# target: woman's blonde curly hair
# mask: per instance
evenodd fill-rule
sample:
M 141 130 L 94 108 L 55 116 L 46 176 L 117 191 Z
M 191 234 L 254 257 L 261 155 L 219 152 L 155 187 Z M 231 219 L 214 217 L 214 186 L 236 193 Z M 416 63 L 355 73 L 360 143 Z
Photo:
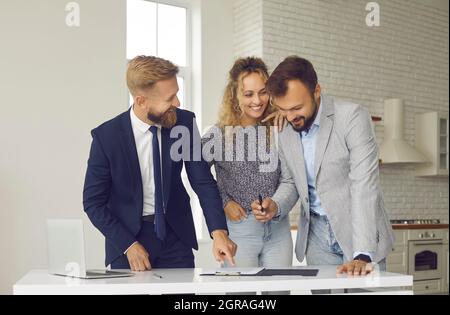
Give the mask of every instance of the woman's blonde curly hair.
M 259 74 L 263 79 L 264 83 L 266 83 L 269 77 L 267 67 L 261 58 L 254 57 L 238 58 L 229 73 L 227 86 L 224 93 L 220 112 L 218 126 L 222 129 L 228 126 L 239 126 L 243 112 L 240 107 L 240 98 L 243 92 L 243 80 L 249 75 L 255 73 Z M 274 111 L 274 110 L 270 101 L 263 115 L 263 118 Z M 264 125 L 270 127 L 272 123 L 268 122 Z

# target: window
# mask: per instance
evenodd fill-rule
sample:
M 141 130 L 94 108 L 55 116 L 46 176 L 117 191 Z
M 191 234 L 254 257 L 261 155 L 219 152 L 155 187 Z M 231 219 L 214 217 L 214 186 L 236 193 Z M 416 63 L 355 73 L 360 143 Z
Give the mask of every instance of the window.
M 160 57 L 171 61 L 178 65 L 180 69 L 178 80 L 180 90 L 178 95 L 182 108 L 189 109 L 190 105 L 189 93 L 191 69 L 190 64 L 188 41 L 190 33 L 190 26 L 188 16 L 188 8 L 175 5 L 143 0 L 127 0 L 127 41 L 126 45 L 127 53 L 127 59 L 130 60 L 139 55 L 151 55 Z M 130 96 L 130 106 L 133 100 Z

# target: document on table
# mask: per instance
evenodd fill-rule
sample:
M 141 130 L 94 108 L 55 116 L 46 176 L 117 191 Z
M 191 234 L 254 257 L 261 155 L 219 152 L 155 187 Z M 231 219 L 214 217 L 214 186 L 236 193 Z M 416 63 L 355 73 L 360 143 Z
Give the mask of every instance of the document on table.
M 254 276 L 264 270 L 263 266 L 258 268 L 222 268 L 207 270 L 205 270 L 199 275 L 204 276 L 241 276 L 245 275 L 249 276 L 252 275 Z
M 237 268 L 223 268 L 212 270 L 206 270 L 199 275 L 204 276 L 298 276 L 315 277 L 318 273 L 318 269 L 267 269 L 262 267 L 260 268 L 252 268 L 254 269 L 246 268 L 241 269 Z

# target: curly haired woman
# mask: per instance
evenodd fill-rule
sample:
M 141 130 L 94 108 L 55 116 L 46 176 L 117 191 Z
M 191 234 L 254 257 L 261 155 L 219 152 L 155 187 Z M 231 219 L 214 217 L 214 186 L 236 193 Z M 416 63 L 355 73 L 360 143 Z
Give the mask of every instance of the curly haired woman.
M 272 125 L 263 119 L 276 116 L 270 104 L 265 85 L 269 77 L 267 67 L 261 59 L 254 57 L 237 59 L 229 73 L 228 83 L 224 94 L 218 123 L 205 134 L 202 140 L 204 154 L 210 154 L 211 158 L 207 159 L 215 168 L 218 185 L 223 201 L 230 237 L 238 246 L 235 258 L 237 267 L 288 267 L 292 265 L 292 243 L 289 220 L 287 216 L 279 222 L 272 221 L 268 213 L 274 209 L 266 209 L 266 212 L 258 213 L 252 212 L 251 203 L 256 200 L 271 197 L 275 192 L 279 184 L 280 176 L 280 166 L 274 143 L 274 134 Z M 276 119 L 278 125 L 282 125 L 282 117 Z

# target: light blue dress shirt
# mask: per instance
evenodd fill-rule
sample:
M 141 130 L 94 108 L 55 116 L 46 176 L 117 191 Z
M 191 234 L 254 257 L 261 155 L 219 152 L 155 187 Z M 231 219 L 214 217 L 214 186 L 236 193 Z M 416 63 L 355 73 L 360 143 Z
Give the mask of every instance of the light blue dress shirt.
M 320 215 L 327 215 L 321 204 L 321 202 L 316 190 L 315 162 L 315 156 L 317 137 L 319 131 L 320 123 L 320 119 L 322 111 L 322 98 L 321 98 L 319 110 L 313 123 L 308 131 L 301 131 L 301 139 L 303 147 L 303 151 L 307 176 L 308 191 L 309 195 L 310 206 L 310 210 Z

